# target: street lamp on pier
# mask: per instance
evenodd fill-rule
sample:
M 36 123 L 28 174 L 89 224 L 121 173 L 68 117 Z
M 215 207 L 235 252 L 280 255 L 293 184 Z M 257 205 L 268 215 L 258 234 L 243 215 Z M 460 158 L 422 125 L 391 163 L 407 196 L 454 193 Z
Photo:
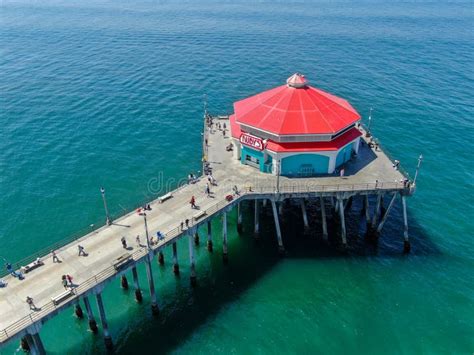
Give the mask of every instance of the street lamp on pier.
M 371 107 L 369 111 L 368 124 L 366 136 L 369 137 L 371 136 L 370 129 L 372 118 L 372 112 L 373 108 Z
M 142 212 L 141 214 L 144 218 L 145 236 L 146 236 L 147 248 L 149 249 L 151 248 L 150 244 L 148 228 L 147 223 L 147 216 L 145 212 Z
M 102 196 L 104 207 L 105 212 L 106 216 L 106 221 L 107 225 L 111 225 L 112 223 L 112 221 L 111 221 L 107 205 L 105 194 L 105 188 L 103 187 L 101 187 L 100 190 Z

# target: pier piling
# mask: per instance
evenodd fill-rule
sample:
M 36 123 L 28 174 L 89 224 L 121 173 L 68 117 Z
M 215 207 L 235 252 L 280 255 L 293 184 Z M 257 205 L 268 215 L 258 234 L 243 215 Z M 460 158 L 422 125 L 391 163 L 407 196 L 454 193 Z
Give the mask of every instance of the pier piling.
M 274 219 L 275 227 L 277 236 L 278 244 L 278 250 L 280 255 L 284 255 L 285 253 L 285 249 L 283 244 L 280 226 L 279 220 L 279 216 L 275 202 L 272 198 L 271 202 Z
M 81 307 L 79 301 L 74 305 L 74 312 L 77 318 L 82 319 L 84 317 L 82 308 Z
M 107 349 L 111 350 L 113 347 L 113 343 L 108 329 L 108 325 L 107 321 L 101 293 L 97 293 L 96 296 L 96 300 L 103 331 L 104 338 L 104 342 Z
M 207 249 L 209 252 L 213 252 L 212 232 L 212 226 L 210 218 L 207 222 Z
M 164 255 L 162 251 L 160 250 L 158 253 L 158 261 L 159 265 L 163 266 L 165 262 L 164 259 Z
M 30 354 L 39 355 L 45 355 L 46 353 L 43 343 L 40 337 L 38 332 L 31 334 L 32 343 L 33 347 L 29 343 L 30 347 Z
M 189 251 L 190 263 L 190 283 L 193 288 L 197 285 L 197 280 L 195 268 L 195 264 L 194 247 L 191 233 L 189 233 L 188 236 Z
M 90 306 L 89 300 L 87 296 L 85 296 L 84 295 L 83 300 L 88 318 L 89 328 L 94 334 L 98 332 L 98 329 L 96 321 L 92 311 L 91 304 Z
M 307 230 L 309 229 L 309 225 L 308 220 L 306 208 L 304 199 L 301 199 L 300 201 L 303 218 L 303 221 L 305 230 Z
M 132 273 L 135 291 L 135 298 L 138 303 L 141 303 L 143 299 L 142 293 L 139 285 L 138 274 L 136 267 L 135 265 L 133 268 L 132 266 Z
M 129 284 L 128 286 L 128 281 L 126 275 L 122 275 L 121 278 L 121 286 L 124 290 L 128 290 Z
M 342 198 L 338 198 L 337 201 L 339 207 L 338 208 L 340 217 L 341 229 L 341 233 L 342 245 L 344 249 L 347 247 L 346 232 L 345 218 L 344 213 L 344 209 L 343 202 Z
M 328 236 L 327 225 L 326 215 L 325 200 L 323 196 L 320 196 L 321 213 L 322 223 L 323 240 L 326 241 L 328 240 Z
M 149 254 L 146 259 L 145 264 L 150 293 L 151 306 L 152 314 L 156 317 L 159 313 L 159 309 L 156 296 L 155 287 L 152 270 L 152 266 L 151 262 L 152 254 Z
M 259 236 L 259 200 L 256 199 L 254 202 L 254 236 L 257 240 Z
M 172 246 L 173 260 L 173 271 L 176 276 L 179 276 L 180 273 L 179 268 L 178 258 L 177 253 L 177 246 L 176 242 L 173 242 Z
M 397 196 L 397 193 L 394 193 L 384 214 L 380 223 L 377 228 L 377 233 L 380 234 L 385 223 L 387 219 L 391 209 Z
M 365 196 L 364 202 L 365 200 L 365 210 L 366 228 L 366 235 L 369 235 L 371 226 L 370 225 L 370 209 L 369 198 L 367 194 Z
M 223 261 L 224 263 L 228 263 L 228 253 L 227 226 L 227 213 L 225 210 L 223 213 Z
M 198 234 L 198 230 L 196 227 L 196 230 L 194 234 L 194 242 L 196 246 L 199 246 L 200 242 L 199 233 Z
M 237 204 L 237 230 L 239 234 L 242 233 L 242 219 L 243 221 L 242 213 L 242 209 L 241 204 L 239 201 Z
M 409 253 L 411 251 L 411 247 L 409 239 L 408 230 L 407 210 L 406 207 L 406 198 L 403 194 L 401 197 L 402 203 L 403 212 L 404 232 L 404 249 L 403 249 L 405 254 Z

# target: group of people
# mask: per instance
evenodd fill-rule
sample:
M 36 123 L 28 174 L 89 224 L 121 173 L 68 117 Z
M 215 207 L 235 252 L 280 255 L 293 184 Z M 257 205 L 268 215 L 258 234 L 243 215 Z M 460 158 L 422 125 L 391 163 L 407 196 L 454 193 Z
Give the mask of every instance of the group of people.
M 74 285 L 72 279 L 73 281 L 72 275 L 71 277 L 68 273 L 67 275 L 62 275 L 62 284 L 65 290 L 69 290 L 68 289 L 73 287 Z

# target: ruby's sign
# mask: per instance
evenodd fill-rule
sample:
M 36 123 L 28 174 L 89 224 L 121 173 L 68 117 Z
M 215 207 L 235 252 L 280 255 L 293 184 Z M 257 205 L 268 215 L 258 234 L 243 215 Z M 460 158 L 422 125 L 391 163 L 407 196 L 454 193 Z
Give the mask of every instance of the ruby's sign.
M 265 149 L 264 148 L 264 143 L 262 139 L 251 135 L 246 133 L 242 133 L 244 134 L 241 134 L 240 139 L 241 144 L 248 146 L 254 149 L 261 150 Z

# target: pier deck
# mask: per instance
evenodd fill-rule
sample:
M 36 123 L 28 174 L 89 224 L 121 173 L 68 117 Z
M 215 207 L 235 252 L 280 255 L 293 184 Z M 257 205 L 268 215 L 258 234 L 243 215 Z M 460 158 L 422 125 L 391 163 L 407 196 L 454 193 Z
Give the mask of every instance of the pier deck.
M 196 227 L 224 209 L 230 208 L 241 199 L 250 199 L 274 197 L 277 189 L 277 178 L 273 175 L 261 173 L 251 167 L 242 165 L 232 157 L 232 152 L 227 152 L 225 148 L 230 142 L 229 133 L 224 138 L 221 131 L 207 133 L 209 145 L 207 154 L 218 186 L 212 187 L 212 199 L 205 195 L 206 177 L 193 184 L 186 185 L 172 192 L 172 197 L 161 203 L 157 200 L 151 202 L 151 211 L 146 211 L 150 237 L 160 231 L 165 235 L 165 239 L 152 246 L 150 253 L 145 245 L 144 217 L 135 212 L 126 215 L 114 221 L 112 225 L 103 227 L 57 250 L 57 254 L 62 263 L 53 263 L 51 255 L 42 256 L 43 265 L 25 275 L 25 279 L 21 281 L 11 276 L 6 276 L 7 287 L 0 288 L 0 346 L 31 331 L 32 327 L 38 330 L 40 324 L 75 302 L 82 296 L 100 292 L 104 285 L 127 270 L 116 271 L 113 266 L 114 261 L 125 253 L 131 254 L 135 264 L 156 253 L 161 249 L 187 234 L 187 230 L 181 231 L 180 223 L 186 219 L 190 220 L 190 228 Z M 360 148 L 358 159 L 347 164 L 344 177 L 334 176 L 326 176 L 314 178 L 291 178 L 280 177 L 277 196 L 303 197 L 320 194 L 329 196 L 336 193 L 368 194 L 380 190 L 411 194 L 401 181 L 405 178 L 400 171 L 394 169 L 391 160 L 381 151 L 376 151 L 364 144 Z M 55 306 L 51 299 L 64 291 L 60 277 L 65 274 L 71 274 L 75 285 L 74 296 Z M 230 202 L 224 198 L 231 193 L 234 185 L 242 192 Z M 31 311 L 25 301 L 27 296 L 32 297 L 39 310 Z M 194 194 L 199 211 L 191 209 L 189 201 Z M 78 256 L 78 244 L 83 246 L 89 256 Z M 129 250 L 123 248 L 120 240 L 124 235 L 127 239 Z M 195 222 L 192 218 L 200 211 L 205 211 L 204 216 Z M 140 235 L 143 246 L 137 246 L 135 242 L 136 235 Z

